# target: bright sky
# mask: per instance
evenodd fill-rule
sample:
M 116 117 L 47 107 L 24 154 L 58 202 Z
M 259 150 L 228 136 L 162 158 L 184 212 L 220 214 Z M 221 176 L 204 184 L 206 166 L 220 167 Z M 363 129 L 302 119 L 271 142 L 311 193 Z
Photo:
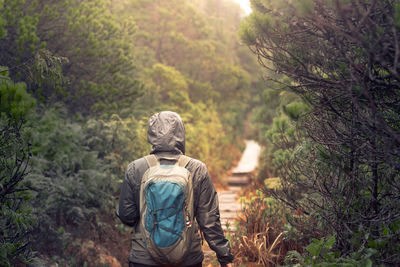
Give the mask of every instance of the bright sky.
M 245 12 L 246 15 L 249 15 L 252 11 L 250 5 L 250 1 L 248 0 L 233 0 L 236 2 L 240 4 L 242 8 Z

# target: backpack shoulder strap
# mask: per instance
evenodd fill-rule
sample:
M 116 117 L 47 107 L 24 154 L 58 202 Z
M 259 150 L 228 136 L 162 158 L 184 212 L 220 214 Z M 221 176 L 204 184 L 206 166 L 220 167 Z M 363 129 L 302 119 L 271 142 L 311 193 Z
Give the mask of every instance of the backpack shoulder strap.
M 149 167 L 153 167 L 159 165 L 159 162 L 156 156 L 152 154 L 150 155 L 148 155 L 144 157 Z
M 191 158 L 184 155 L 181 155 L 177 161 L 176 165 L 180 166 L 181 167 L 186 167 L 186 166 L 191 159 Z

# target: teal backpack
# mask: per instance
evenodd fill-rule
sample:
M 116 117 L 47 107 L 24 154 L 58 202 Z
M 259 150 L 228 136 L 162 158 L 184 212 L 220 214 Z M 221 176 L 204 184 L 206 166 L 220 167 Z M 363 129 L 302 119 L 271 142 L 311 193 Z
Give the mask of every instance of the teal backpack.
M 143 174 L 140 190 L 140 212 L 141 216 L 140 225 L 140 229 L 143 234 L 145 245 L 148 252 L 157 263 L 164 265 L 178 265 L 183 262 L 195 234 L 194 219 L 193 196 L 193 185 L 191 173 L 185 167 L 191 158 L 181 155 L 178 159 L 174 158 L 164 158 L 170 160 L 176 160 L 175 165 L 160 165 L 159 161 L 155 155 L 150 155 L 145 157 L 150 168 Z

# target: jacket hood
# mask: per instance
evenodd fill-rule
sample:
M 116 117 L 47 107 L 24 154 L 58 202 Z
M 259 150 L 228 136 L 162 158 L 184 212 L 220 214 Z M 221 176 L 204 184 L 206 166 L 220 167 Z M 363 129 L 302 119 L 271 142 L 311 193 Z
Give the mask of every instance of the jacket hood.
M 162 111 L 151 116 L 149 120 L 148 129 L 148 141 L 152 146 L 151 154 L 159 152 L 171 152 L 175 154 L 185 154 L 185 128 L 183 122 L 181 118 L 177 113 L 170 111 Z

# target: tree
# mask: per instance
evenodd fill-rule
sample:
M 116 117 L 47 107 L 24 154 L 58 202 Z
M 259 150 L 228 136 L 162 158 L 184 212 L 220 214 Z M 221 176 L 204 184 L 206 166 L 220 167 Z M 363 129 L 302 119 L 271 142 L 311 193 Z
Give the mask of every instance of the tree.
M 122 19 L 112 12 L 112 5 L 109 1 L 99 0 L 84 1 L 80 0 L 68 1 L 37 1 L 33 0 L 21 1 L 4 0 L 0 6 L 0 20 L 4 25 L 4 30 L 0 36 L 2 40 L 0 47 L 2 53 L 0 57 L 0 64 L 10 67 L 10 75 L 14 80 L 26 82 L 30 91 L 38 98 L 47 103 L 53 103 L 59 101 L 67 103 L 70 110 L 75 113 L 79 112 L 86 115 L 90 112 L 100 115 L 104 113 L 111 114 L 115 112 L 123 112 L 130 108 L 132 100 L 138 97 L 142 92 L 142 85 L 137 79 L 132 40 L 135 30 L 135 24 L 126 18 Z M 60 77 L 55 85 L 47 76 L 45 80 L 37 71 L 36 58 L 44 48 L 51 55 L 59 61 L 48 62 L 50 67 L 57 68 Z
M 36 101 L 26 92 L 26 85 L 22 83 L 14 83 L 6 75 L 1 75 L 0 78 L 0 215 L 0 265 L 5 266 L 14 266 L 18 262 L 30 260 L 32 256 L 31 245 L 31 237 L 32 225 L 34 222 L 31 212 L 31 207 L 28 201 L 31 197 L 31 195 L 24 180 L 28 172 L 30 155 L 28 140 L 25 134 L 24 124 L 27 116 L 34 106 Z M 2 74 L 6 73 L 3 67 Z
M 283 190 L 275 195 L 291 207 L 320 220 L 324 230 L 335 234 L 338 246 L 343 253 L 355 252 L 362 247 L 370 247 L 379 251 L 375 258 L 378 262 L 391 265 L 400 263 L 399 231 L 400 227 L 399 191 L 400 149 L 400 117 L 399 113 L 400 85 L 399 45 L 400 5 L 398 1 L 330 1 L 306 0 L 294 2 L 281 1 L 252 0 L 252 6 L 255 11 L 241 28 L 241 37 L 258 56 L 261 64 L 266 68 L 290 77 L 292 82 L 284 84 L 298 95 L 311 107 L 311 111 L 299 119 L 296 146 L 280 172 Z

